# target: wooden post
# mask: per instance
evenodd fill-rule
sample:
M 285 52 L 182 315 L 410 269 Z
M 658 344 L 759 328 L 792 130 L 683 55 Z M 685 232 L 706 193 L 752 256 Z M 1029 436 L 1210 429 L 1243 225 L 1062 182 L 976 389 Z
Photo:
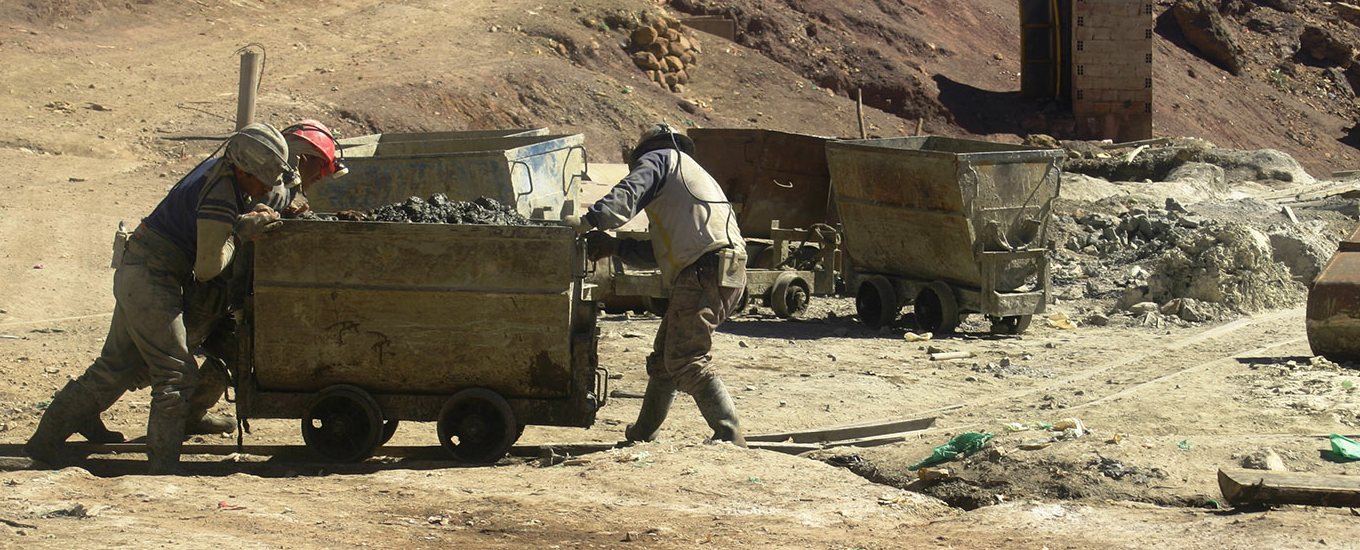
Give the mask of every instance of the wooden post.
M 857 89 L 857 114 L 860 136 L 861 139 L 867 139 L 867 131 L 864 119 L 862 89 Z
M 241 53 L 240 72 L 238 94 L 238 106 L 236 120 L 236 129 L 238 130 L 252 123 L 254 118 L 256 99 L 259 83 L 261 54 L 255 51 L 247 50 Z
M 919 136 L 923 134 L 924 121 L 924 117 L 918 119 L 914 136 Z

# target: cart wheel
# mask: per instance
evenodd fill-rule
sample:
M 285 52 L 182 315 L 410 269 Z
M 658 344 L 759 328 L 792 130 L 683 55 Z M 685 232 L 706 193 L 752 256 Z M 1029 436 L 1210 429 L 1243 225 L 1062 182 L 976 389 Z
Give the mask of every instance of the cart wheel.
M 991 327 L 990 331 L 994 334 L 1003 335 L 1017 335 L 1022 333 L 1031 325 L 1033 315 L 1021 315 L 1019 316 L 1009 316 L 992 319 Z
M 383 434 L 383 423 L 379 407 L 371 395 L 358 387 L 347 385 L 335 385 L 327 388 L 313 398 L 305 417 L 301 419 L 301 428 L 304 441 L 311 450 L 324 459 L 340 462 L 354 462 L 369 457 L 379 445 Z
M 456 459 L 466 462 L 480 464 L 491 464 L 505 456 L 520 434 L 520 427 L 508 402 L 498 394 L 485 388 L 468 388 L 455 394 L 445 403 L 437 424 L 438 433 L 442 446 Z
M 807 283 L 792 273 L 784 273 L 778 276 L 770 291 L 770 304 L 776 315 L 781 318 L 786 319 L 795 317 L 805 312 L 808 307 L 810 294 Z
M 658 317 L 664 317 L 668 308 L 669 300 L 665 298 L 644 297 L 644 306 L 646 311 Z
M 387 420 L 383 423 L 381 436 L 379 440 L 379 446 L 384 445 L 389 442 L 396 432 L 399 426 L 399 420 Z
M 892 285 L 884 276 L 872 276 L 862 282 L 859 287 L 856 298 L 856 310 L 861 321 L 872 328 L 879 328 L 890 324 L 897 320 L 900 309 L 899 303 Z
M 914 302 L 914 310 L 917 322 L 921 329 L 939 334 L 945 334 L 955 332 L 961 320 L 956 297 L 948 284 L 941 281 L 935 281 L 928 285 L 919 292 Z

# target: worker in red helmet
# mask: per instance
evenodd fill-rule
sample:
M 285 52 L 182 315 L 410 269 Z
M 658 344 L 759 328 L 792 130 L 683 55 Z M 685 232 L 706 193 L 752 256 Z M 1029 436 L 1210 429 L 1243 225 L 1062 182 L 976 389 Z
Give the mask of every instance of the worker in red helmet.
M 231 309 L 231 296 L 240 294 L 240 289 L 234 292 L 228 285 L 246 282 L 249 278 L 241 276 L 249 270 L 249 257 L 244 257 L 234 261 L 229 274 L 209 284 L 197 284 L 186 290 L 184 309 L 184 323 L 190 349 L 198 348 L 205 358 L 198 370 L 198 385 L 188 399 L 189 409 L 185 436 L 232 433 L 236 423 L 234 417 L 210 413 L 230 384 L 227 361 L 235 356 L 237 349 L 233 323 L 225 322 Z M 286 143 L 288 162 L 292 169 L 258 204 L 266 205 L 286 218 L 294 218 L 310 210 L 304 194 L 319 182 L 345 175 L 348 171 L 337 155 L 339 144 L 325 125 L 316 120 L 306 119 L 283 129 L 281 133 Z M 91 442 L 111 443 L 124 441 L 124 434 L 108 429 L 97 415 L 80 425 L 78 432 Z
M 290 153 L 290 162 L 299 176 L 299 181 L 290 182 L 287 195 L 287 204 L 280 210 L 286 217 L 293 216 L 309 211 L 305 193 L 314 185 L 322 181 L 344 176 L 349 171 L 338 156 L 339 144 L 329 129 L 319 121 L 307 119 L 286 128 L 282 132 L 288 144 Z

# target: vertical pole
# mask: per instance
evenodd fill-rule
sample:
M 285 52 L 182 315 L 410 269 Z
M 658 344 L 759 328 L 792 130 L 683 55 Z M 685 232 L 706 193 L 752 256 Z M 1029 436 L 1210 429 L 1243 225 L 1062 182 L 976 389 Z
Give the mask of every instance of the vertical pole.
M 867 139 L 867 132 L 864 119 L 862 89 L 857 89 L 857 114 L 860 136 L 861 139 Z
M 252 123 L 255 115 L 255 106 L 260 74 L 259 70 L 261 55 L 255 51 L 248 50 L 241 53 L 238 95 L 238 106 L 236 118 L 236 129 L 238 130 Z

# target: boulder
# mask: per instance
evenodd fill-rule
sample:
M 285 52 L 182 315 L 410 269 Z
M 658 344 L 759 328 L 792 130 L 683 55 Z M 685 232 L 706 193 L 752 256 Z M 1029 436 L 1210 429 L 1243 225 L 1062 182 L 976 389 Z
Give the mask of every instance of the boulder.
M 655 29 L 651 27 L 639 27 L 632 32 L 631 37 L 631 42 L 634 47 L 639 48 L 645 48 L 654 42 L 658 35 Z
M 1259 182 L 1269 182 L 1274 181 L 1301 184 L 1310 184 L 1316 182 L 1291 155 L 1272 149 L 1252 150 L 1214 149 L 1203 154 L 1202 161 L 1216 165 L 1224 169 L 1226 178 L 1229 183 L 1248 181 Z
M 1300 52 L 1318 61 L 1340 66 L 1349 65 L 1356 54 L 1355 46 L 1337 37 L 1326 29 L 1312 25 L 1305 27 L 1300 36 Z
M 649 52 L 644 51 L 640 51 L 632 54 L 632 59 L 637 67 L 644 70 L 656 70 L 660 68 L 657 58 Z
M 1307 224 L 1272 231 L 1269 235 L 1274 260 L 1286 266 L 1293 277 L 1306 285 L 1310 285 L 1332 255 L 1336 248 L 1336 242 L 1325 235 L 1325 227 L 1319 221 Z
M 664 58 L 665 69 L 669 72 L 678 72 L 685 69 L 685 64 L 679 57 L 672 55 Z
M 1216 6 L 1208 0 L 1177 0 L 1171 10 L 1174 17 L 1188 42 L 1200 51 L 1205 58 L 1235 75 L 1240 74 L 1242 67 L 1243 50 L 1238 44 L 1235 37 L 1225 23 Z
M 663 38 L 657 38 L 652 43 L 647 46 L 647 50 L 658 59 L 662 59 L 669 54 L 669 41 Z
M 1189 183 L 1196 187 L 1211 191 L 1226 192 L 1228 188 L 1225 170 L 1221 166 L 1200 162 L 1186 162 L 1170 172 L 1164 180 L 1168 182 L 1182 182 Z

